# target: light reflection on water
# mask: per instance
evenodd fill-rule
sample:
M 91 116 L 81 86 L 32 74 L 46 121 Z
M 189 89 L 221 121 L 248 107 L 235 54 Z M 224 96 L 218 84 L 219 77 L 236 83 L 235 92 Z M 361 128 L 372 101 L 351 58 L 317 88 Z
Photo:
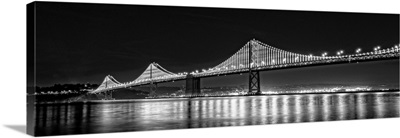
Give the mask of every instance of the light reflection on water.
M 291 95 L 269 96 L 230 97 L 210 98 L 178 99 L 160 100 L 156 101 L 152 100 L 138 101 L 118 103 L 82 104 L 84 103 L 49 105 L 36 105 L 36 135 L 51 135 L 74 134 L 130 131 L 155 130 L 187 128 L 196 128 L 211 127 L 232 126 L 255 125 L 284 123 L 307 122 L 341 120 L 398 117 L 400 113 L 399 108 L 400 101 L 399 96 L 399 92 L 382 92 L 378 93 L 327 94 Z

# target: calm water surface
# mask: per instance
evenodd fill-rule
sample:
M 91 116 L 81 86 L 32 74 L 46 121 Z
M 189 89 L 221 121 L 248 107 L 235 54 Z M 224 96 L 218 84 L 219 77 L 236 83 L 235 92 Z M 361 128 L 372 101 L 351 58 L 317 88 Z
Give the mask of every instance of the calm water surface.
M 161 100 L 145 100 L 120 103 L 92 103 L 88 104 L 78 103 L 74 104 L 44 105 L 35 105 L 36 114 L 35 127 L 36 135 L 52 135 L 75 134 L 132 131 L 154 130 L 213 127 L 230 126 L 256 125 L 286 123 L 344 120 L 395 117 L 399 117 L 400 111 L 400 92 L 379 92 L 373 93 L 332 94 L 281 95 L 277 96 L 226 97 L 212 98 L 175 99 Z

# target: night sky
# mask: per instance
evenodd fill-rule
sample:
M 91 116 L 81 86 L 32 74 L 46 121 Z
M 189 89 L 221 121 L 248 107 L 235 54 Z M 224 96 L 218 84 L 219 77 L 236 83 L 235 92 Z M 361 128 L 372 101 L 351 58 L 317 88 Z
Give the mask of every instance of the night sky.
M 37 6 L 36 50 L 37 86 L 48 86 L 58 83 L 101 83 L 106 75 L 110 74 L 121 82 L 131 81 L 137 78 L 151 62 L 156 62 L 171 72 L 188 72 L 199 69 L 214 67 L 232 55 L 248 41 L 254 38 L 269 45 L 285 50 L 297 53 L 319 55 L 323 52 L 333 55 L 339 50 L 344 50 L 345 54 L 354 53 L 356 48 L 360 48 L 364 51 L 372 51 L 374 47 L 379 45 L 384 48 L 391 47 L 399 43 L 399 15 L 393 14 L 374 14 L 318 12 L 263 10 L 227 9 L 176 7 L 121 5 L 87 4 L 47 3 L 39 2 Z M 354 64 L 348 64 L 270 71 L 261 72 L 262 84 L 275 85 L 296 84 L 331 83 L 360 84 L 399 84 L 399 60 L 392 60 Z M 214 86 L 246 84 L 248 75 L 241 75 L 203 79 L 202 83 L 208 86 Z

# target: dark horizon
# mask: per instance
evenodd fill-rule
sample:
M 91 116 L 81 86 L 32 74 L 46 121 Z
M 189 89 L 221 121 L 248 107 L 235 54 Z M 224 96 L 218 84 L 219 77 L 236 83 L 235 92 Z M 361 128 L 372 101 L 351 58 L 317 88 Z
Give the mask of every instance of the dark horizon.
M 36 48 L 37 86 L 48 86 L 59 83 L 91 83 L 100 84 L 106 75 L 110 74 L 121 82 L 131 81 L 138 77 L 150 63 L 156 62 L 173 73 L 194 71 L 215 66 L 229 57 L 238 50 L 248 41 L 254 38 L 275 47 L 297 53 L 319 55 L 324 52 L 334 55 L 338 50 L 344 50 L 346 54 L 354 53 L 355 49 L 360 48 L 364 51 L 372 51 L 373 47 L 380 45 L 383 49 L 399 43 L 399 14 L 339 13 L 333 12 L 317 12 L 295 11 L 205 8 L 154 6 L 85 4 L 37 2 L 37 41 Z M 334 83 L 348 83 L 377 84 L 381 83 L 394 84 L 399 84 L 399 60 L 389 60 L 355 64 L 334 65 L 270 71 L 265 71 L 261 73 L 262 84 L 276 85 L 305 83 L 311 84 L 319 82 Z M 234 75 L 226 78 L 208 78 L 201 81 L 208 85 L 236 85 L 247 82 L 248 75 Z

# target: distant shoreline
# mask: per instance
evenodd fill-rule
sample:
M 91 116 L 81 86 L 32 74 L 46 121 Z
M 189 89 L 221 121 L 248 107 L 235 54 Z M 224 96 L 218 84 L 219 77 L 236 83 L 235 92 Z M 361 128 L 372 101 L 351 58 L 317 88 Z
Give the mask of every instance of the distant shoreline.
M 226 98 L 237 97 L 258 96 L 269 96 L 290 95 L 301 95 L 322 94 L 342 94 L 363 93 L 370 93 L 391 92 L 400 92 L 400 90 L 398 89 L 392 89 L 390 90 L 385 90 L 357 91 L 345 92 L 347 91 L 335 92 L 318 92 L 298 93 L 290 93 L 270 94 L 258 94 L 234 95 L 213 96 L 197 96 L 177 97 L 158 97 L 154 98 L 138 99 L 124 99 L 104 100 L 87 100 L 83 101 L 65 102 L 37 102 L 33 103 L 36 105 L 57 104 L 77 104 L 81 103 L 86 104 L 93 104 L 112 103 L 116 103 L 137 102 L 145 102 L 160 101 L 181 100 L 193 99 L 210 98 Z

